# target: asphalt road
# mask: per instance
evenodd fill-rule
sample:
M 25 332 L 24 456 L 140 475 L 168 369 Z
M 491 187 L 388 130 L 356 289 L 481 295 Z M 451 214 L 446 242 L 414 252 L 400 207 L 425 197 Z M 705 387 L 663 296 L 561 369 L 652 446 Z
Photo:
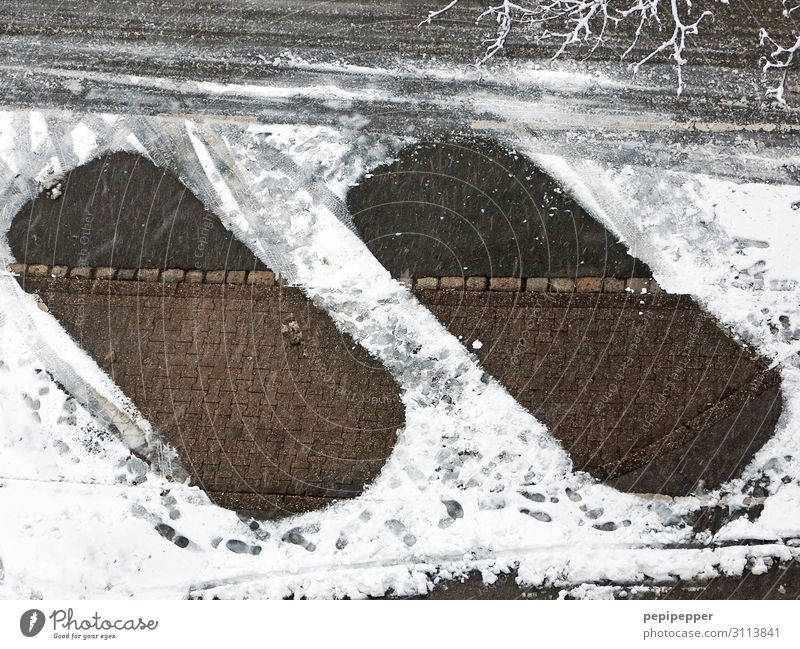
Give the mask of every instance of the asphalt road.
M 241 120 L 286 121 L 287 113 L 307 124 L 339 124 L 357 114 L 373 130 L 424 137 L 457 131 L 514 141 L 514 132 L 535 133 L 538 151 L 603 160 L 613 164 L 644 165 L 718 174 L 768 182 L 797 182 L 797 171 L 784 163 L 795 155 L 800 116 L 791 93 L 788 108 L 766 102 L 757 60 L 765 52 L 758 47 L 756 33 L 761 25 L 777 31 L 787 28 L 772 2 L 763 1 L 755 17 L 750 3 L 715 4 L 717 12 L 740 12 L 708 23 L 703 40 L 693 49 L 685 75 L 687 86 L 683 96 L 677 96 L 674 69 L 666 59 L 649 66 L 634 78 L 619 56 L 631 36 L 611 29 L 606 48 L 570 50 L 566 58 L 550 64 L 551 49 L 522 39 L 520 31 L 509 45 L 508 54 L 477 70 L 471 65 L 491 30 L 474 26 L 475 3 L 468 3 L 432 26 L 416 27 L 435 0 L 349 2 L 257 1 L 154 2 L 107 0 L 25 0 L 0 3 L 0 107 L 158 115 L 168 119 L 204 115 Z M 521 61 L 541 67 L 545 75 L 520 73 L 513 66 Z M 644 34 L 632 56 L 643 55 L 655 36 Z M 563 71 L 583 74 L 579 83 Z
M 486 2 L 464 0 L 429 26 L 418 26 L 430 10 L 447 5 L 447 0 L 330 0 L 312 3 L 306 0 L 206 0 L 202 1 L 90 0 L 26 0 L 3 3 L 3 37 L 37 44 L 19 55 L 51 64 L 52 45 L 72 43 L 72 55 L 58 63 L 79 66 L 111 44 L 118 54 L 111 58 L 97 56 L 94 61 L 105 71 L 129 71 L 133 61 L 143 74 L 212 78 L 220 80 L 265 78 L 257 63 L 261 56 L 269 58 L 291 49 L 324 58 L 331 53 L 346 57 L 350 62 L 368 66 L 388 57 L 435 58 L 469 64 L 483 53 L 483 40 L 495 33 L 491 20 L 476 26 L 475 20 Z M 693 2 L 695 15 L 705 8 L 713 10 L 715 18 L 703 20 L 700 37 L 690 39 L 689 64 L 747 68 L 756 65 L 766 50 L 758 47 L 758 31 L 764 28 L 777 35 L 785 35 L 794 23 L 782 17 L 780 0 L 756 2 L 734 1 L 727 5 L 707 0 Z M 566 55 L 579 60 L 620 60 L 632 40 L 635 23 L 631 22 L 606 30 L 605 47 L 594 49 L 587 46 L 571 48 Z M 556 52 L 558 43 L 537 43 L 520 29 L 510 40 L 507 55 L 513 58 L 548 58 Z M 637 61 L 670 35 L 668 20 L 661 31 L 646 28 L 626 60 Z

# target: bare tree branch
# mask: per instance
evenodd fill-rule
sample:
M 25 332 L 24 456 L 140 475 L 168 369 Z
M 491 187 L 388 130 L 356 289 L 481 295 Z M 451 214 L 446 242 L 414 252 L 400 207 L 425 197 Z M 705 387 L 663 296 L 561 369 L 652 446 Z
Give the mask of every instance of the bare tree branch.
M 451 0 L 447 5 L 440 9 L 435 11 L 429 11 L 428 15 L 426 19 L 419 23 L 418 27 L 424 24 L 430 24 L 433 19 L 448 11 L 456 5 L 461 0 Z
M 712 12 L 707 10 L 698 13 L 691 0 L 517 0 L 488 0 L 488 6 L 476 17 L 476 25 L 488 20 L 496 24 L 496 34 L 485 42 L 485 53 L 476 61 L 476 65 L 481 65 L 503 50 L 513 29 L 518 26 L 530 27 L 538 41 L 557 40 L 561 43 L 553 58 L 561 56 L 572 45 L 590 44 L 593 49 L 602 46 L 608 28 L 631 23 L 636 26 L 631 41 L 621 58 L 628 58 L 640 42 L 640 37 L 648 30 L 668 33 L 669 37 L 629 66 L 633 73 L 661 54 L 666 54 L 674 63 L 677 76 L 677 93 L 681 93 L 684 88 L 682 69 L 687 62 L 688 37 L 699 35 L 702 22 L 713 18 Z M 779 85 L 767 91 L 768 96 L 784 102 L 785 77 L 800 48 L 800 37 L 793 46 L 783 47 L 762 29 L 760 36 L 762 45 L 770 44 L 773 49 L 764 65 L 765 72 L 775 69 L 783 70 L 783 78 Z M 438 11 L 431 11 L 421 24 L 427 24 L 458 5 L 461 0 L 451 0 Z M 800 0 L 781 0 L 783 16 L 787 18 L 800 9 Z M 726 5 L 729 0 L 715 0 Z
M 678 83 L 677 91 L 680 95 L 684 87 L 682 75 L 682 68 L 687 61 L 683 55 L 686 48 L 686 35 L 698 35 L 700 22 L 713 14 L 709 11 L 704 11 L 694 22 L 683 22 L 687 19 L 682 16 L 679 5 L 679 0 L 670 0 L 670 11 L 673 24 L 673 32 L 670 38 L 664 41 L 660 45 L 639 61 L 632 66 L 634 72 L 657 55 L 665 51 L 671 51 L 670 57 L 675 61 Z M 640 0 L 636 6 L 621 13 L 625 16 L 639 14 L 640 22 L 637 31 L 637 41 L 646 20 L 657 19 L 657 11 L 660 0 Z M 691 11 L 691 2 L 686 0 L 687 14 Z M 626 52 L 631 52 L 636 40 Z
M 785 47 L 776 42 L 765 29 L 761 29 L 760 34 L 760 41 L 762 45 L 768 45 L 773 48 L 766 58 L 763 69 L 766 74 L 771 70 L 780 70 L 781 74 L 777 85 L 767 89 L 767 95 L 775 99 L 781 103 L 785 103 L 785 91 L 787 75 L 790 68 L 794 62 L 795 56 L 800 50 L 800 36 L 798 36 L 794 44 L 788 47 Z
M 791 14 L 800 9 L 800 3 L 795 4 L 795 0 L 782 0 L 783 8 L 783 15 L 788 18 Z

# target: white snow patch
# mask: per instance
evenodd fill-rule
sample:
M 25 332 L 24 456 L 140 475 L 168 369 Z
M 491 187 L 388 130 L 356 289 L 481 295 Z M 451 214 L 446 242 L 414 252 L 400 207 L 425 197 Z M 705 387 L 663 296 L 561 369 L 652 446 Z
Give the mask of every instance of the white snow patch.
M 97 149 L 97 140 L 94 132 L 81 121 L 71 130 L 71 135 L 74 151 L 78 158 L 80 164 L 87 162 L 91 157 L 92 153 Z
M 0 160 L 16 175 L 19 171 L 16 165 L 15 154 L 15 135 L 13 119 L 14 113 L 10 111 L 0 111 Z
M 49 130 L 45 117 L 41 112 L 35 111 L 29 112 L 29 127 L 30 147 L 32 152 L 38 152 L 43 144 L 47 143 Z

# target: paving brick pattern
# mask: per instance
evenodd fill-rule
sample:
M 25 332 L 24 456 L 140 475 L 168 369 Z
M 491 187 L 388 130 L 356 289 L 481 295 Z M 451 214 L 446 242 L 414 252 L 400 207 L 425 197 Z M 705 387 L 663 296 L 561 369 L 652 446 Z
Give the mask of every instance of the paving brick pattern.
M 381 263 L 408 286 L 510 392 L 552 430 L 571 453 L 576 465 L 627 490 L 687 493 L 702 479 L 716 482 L 736 474 L 770 435 L 779 410 L 777 376 L 737 343 L 687 297 L 663 294 L 645 266 L 544 174 L 519 156 L 488 142 L 468 142 L 414 146 L 352 190 L 347 200 L 362 236 Z M 8 239 L 25 289 L 34 293 L 133 400 L 160 433 L 177 447 L 186 470 L 220 503 L 239 509 L 267 511 L 316 508 L 328 498 L 354 496 L 377 476 L 405 419 L 396 384 L 381 366 L 344 335 L 297 290 L 285 287 L 177 180 L 140 157 L 115 153 L 92 162 L 66 176 L 62 199 L 36 198 L 13 222 Z
M 404 424 L 404 411 L 398 397 L 399 388 L 387 372 L 348 337 L 339 333 L 328 316 L 314 307 L 298 290 L 281 286 L 181 283 L 25 277 L 25 289 L 40 295 L 52 313 L 133 400 L 159 432 L 176 446 L 186 469 L 201 486 L 228 505 L 264 510 L 276 501 L 261 502 L 254 494 L 284 497 L 352 497 L 377 475 L 395 444 L 397 428 Z
M 268 270 L 243 273 L 208 271 L 194 279 L 180 270 L 139 269 L 133 273 L 87 268 L 79 272 L 53 273 L 46 267 L 14 265 L 24 289 L 37 294 L 82 346 L 106 369 L 166 439 L 175 444 L 188 471 L 220 504 L 240 509 L 264 511 L 317 508 L 328 498 L 355 496 L 378 474 L 403 423 L 403 410 L 394 380 L 352 340 L 338 332 L 329 317 L 314 307 L 297 289 L 288 288 Z M 702 479 L 717 483 L 739 473 L 754 451 L 766 442 L 778 413 L 777 372 L 765 372 L 765 363 L 731 337 L 689 297 L 662 293 L 652 281 L 645 287 L 652 292 L 609 289 L 596 280 L 572 285 L 572 292 L 554 291 L 547 281 L 484 282 L 482 291 L 468 288 L 476 279 L 431 281 L 415 280 L 414 293 L 480 360 L 488 373 L 500 380 L 512 395 L 550 428 L 571 454 L 576 467 L 628 490 L 687 494 Z M 668 457 L 695 446 L 702 458 L 672 461 Z M 129 276 L 136 281 L 104 278 Z
M 514 397 L 548 426 L 572 455 L 576 467 L 601 478 L 613 477 L 642 466 L 675 444 L 666 443 L 673 438 L 683 445 L 735 410 L 747 399 L 777 382 L 777 374 L 764 372 L 765 364 L 737 342 L 687 296 L 632 293 L 534 293 L 530 292 L 415 290 L 417 297 L 471 350 L 476 339 L 482 343 L 475 352 L 488 373 L 499 379 Z M 771 434 L 771 428 L 749 432 L 753 443 L 748 456 L 732 458 L 734 473 Z M 728 449 L 723 445 L 715 462 L 729 462 Z

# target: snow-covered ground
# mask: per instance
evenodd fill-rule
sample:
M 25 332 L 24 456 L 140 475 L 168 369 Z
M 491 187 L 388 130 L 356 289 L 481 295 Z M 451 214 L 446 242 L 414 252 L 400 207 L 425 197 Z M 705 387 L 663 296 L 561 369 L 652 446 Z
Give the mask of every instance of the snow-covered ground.
M 386 161 L 409 140 L 370 133 L 366 120 L 348 120 L 339 127 L 261 124 L 19 111 L 0 113 L 0 227 L 4 233 L 23 204 L 61 173 L 109 150 L 138 151 L 171 170 L 267 264 L 296 284 L 391 372 L 401 386 L 407 421 L 379 478 L 358 498 L 253 529 L 232 512 L 214 506 L 201 490 L 170 479 L 170 452 L 158 444 L 132 403 L 5 272 L 0 283 L 0 597 L 322 597 L 404 595 L 426 592 L 439 582 L 479 570 L 487 582 L 516 567 L 521 584 L 567 586 L 602 580 L 623 584 L 763 571 L 773 560 L 793 558 L 800 550 L 785 539 L 800 538 L 800 273 L 793 259 L 800 187 L 750 184 L 647 167 L 610 168 L 598 162 L 537 153 L 527 134 L 516 132 L 507 141 L 555 176 L 594 214 L 646 261 L 666 290 L 690 293 L 747 342 L 781 365 L 785 406 L 776 434 L 741 478 L 723 489 L 729 503 L 744 502 L 750 478 L 769 476 L 764 514 L 754 523 L 742 518 L 722 529 L 715 539 L 694 537 L 683 516 L 701 506 L 700 498 L 656 502 L 621 493 L 572 471 L 568 455 L 541 424 L 480 368 L 476 358 L 376 261 L 356 235 L 343 201 L 347 188 L 369 170 Z M 102 405 L 106 419 L 98 421 L 59 386 Z M 155 461 L 151 467 L 129 453 L 132 445 Z M 123 438 L 109 433 L 104 422 L 113 421 Z M 3 237 L 0 262 L 12 259 Z M 706 504 L 724 495 L 720 492 L 705 496 Z

